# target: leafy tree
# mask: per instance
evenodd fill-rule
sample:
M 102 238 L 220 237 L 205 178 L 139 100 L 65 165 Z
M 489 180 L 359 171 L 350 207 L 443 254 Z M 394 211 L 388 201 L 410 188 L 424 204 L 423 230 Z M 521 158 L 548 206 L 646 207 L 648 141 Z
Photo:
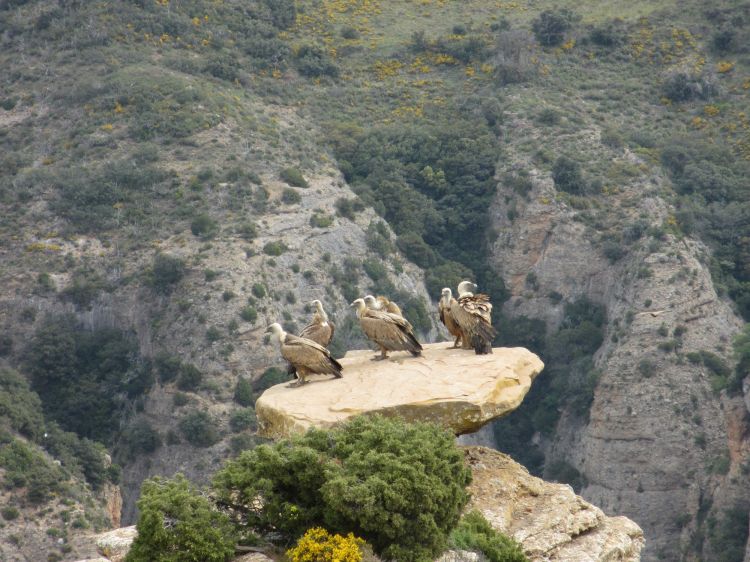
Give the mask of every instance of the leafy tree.
M 41 402 L 37 394 L 31 391 L 27 379 L 12 369 L 0 368 L 0 421 L 8 423 L 10 428 L 31 439 L 36 440 L 41 436 L 44 430 L 44 420 L 42 412 Z
M 237 382 L 234 394 L 234 401 L 243 406 L 249 406 L 253 405 L 254 399 L 252 384 L 249 380 L 243 377 L 240 377 Z
M 539 16 L 532 21 L 532 29 L 539 43 L 544 46 L 548 47 L 557 46 L 563 43 L 565 37 L 565 33 L 570 30 L 573 24 L 580 19 L 579 15 L 568 9 L 562 9 L 556 8 L 543 11 Z
M 147 480 L 142 485 L 141 496 L 137 503 L 140 515 L 136 526 L 138 533 L 126 557 L 126 562 L 227 562 L 233 557 L 235 548 L 234 532 L 228 518 L 214 508 L 210 501 L 181 474 L 177 474 L 172 480 L 157 477 Z
M 399 420 L 361 416 L 332 431 L 310 430 L 305 435 L 271 445 L 262 445 L 227 463 L 214 479 L 214 489 L 221 502 L 232 506 L 241 517 L 243 524 L 277 530 L 291 537 L 298 537 L 308 528 L 321 524 L 335 532 L 352 532 L 366 539 L 384 557 L 407 561 L 429 561 L 446 547 L 448 532 L 457 524 L 462 507 L 469 501 L 465 489 L 471 475 L 451 434 L 432 424 L 410 424 Z

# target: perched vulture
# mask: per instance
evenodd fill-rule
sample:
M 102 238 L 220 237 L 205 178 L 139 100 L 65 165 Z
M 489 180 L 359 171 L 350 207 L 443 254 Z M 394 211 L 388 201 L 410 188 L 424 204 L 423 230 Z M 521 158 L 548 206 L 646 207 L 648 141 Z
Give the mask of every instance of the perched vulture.
M 343 368 L 331 355 L 326 348 L 309 339 L 292 335 L 284 331 L 280 324 L 276 323 L 270 325 L 266 331 L 275 335 L 279 342 L 282 356 L 293 366 L 299 377 L 299 384 L 306 384 L 306 377 L 310 374 L 331 374 L 338 378 L 342 377 L 341 372 Z
M 462 281 L 458 287 L 459 300 L 453 302 L 450 309 L 454 320 L 462 332 L 462 347 L 466 349 L 473 347 L 476 354 L 487 354 L 492 353 L 492 342 L 496 334 L 495 330 L 491 325 L 491 315 L 492 305 L 487 294 L 473 294 L 472 289 L 476 289 L 476 285 L 468 281 Z
M 461 342 L 463 334 L 460 328 L 454 319 L 451 309 L 452 305 L 457 302 L 452 296 L 451 288 L 442 288 L 442 296 L 438 304 L 440 321 L 444 324 L 448 331 L 455 339 L 454 343 L 452 347 L 457 348 Z
M 322 346 L 327 348 L 334 335 L 335 327 L 333 323 L 329 320 L 327 315 L 323 308 L 321 301 L 315 299 L 311 304 L 315 305 L 316 310 L 310 323 L 300 332 L 299 337 L 309 339 Z M 286 372 L 292 376 L 295 372 L 295 368 L 290 362 Z
M 411 326 L 405 319 L 398 315 L 374 309 L 368 309 L 363 298 L 358 298 L 350 306 L 355 307 L 362 328 L 366 336 L 380 347 L 381 355 L 373 358 L 377 360 L 387 359 L 387 351 L 408 351 L 414 356 L 420 356 L 423 347 L 415 338 Z
M 363 297 L 368 308 L 394 314 L 403 317 L 400 307 L 386 297 L 382 296 L 373 297 L 371 294 Z

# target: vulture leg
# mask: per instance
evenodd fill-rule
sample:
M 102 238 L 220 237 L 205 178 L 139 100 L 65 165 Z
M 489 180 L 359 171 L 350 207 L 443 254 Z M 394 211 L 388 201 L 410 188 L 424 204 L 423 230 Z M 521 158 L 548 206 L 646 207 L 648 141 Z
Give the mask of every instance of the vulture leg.
M 458 348 L 461 341 L 461 335 L 458 335 L 455 339 L 454 343 L 452 347 L 453 349 Z
M 380 344 L 381 351 L 381 355 L 377 355 L 373 357 L 373 360 L 376 361 L 384 360 L 388 358 L 387 353 L 387 349 L 381 345 Z

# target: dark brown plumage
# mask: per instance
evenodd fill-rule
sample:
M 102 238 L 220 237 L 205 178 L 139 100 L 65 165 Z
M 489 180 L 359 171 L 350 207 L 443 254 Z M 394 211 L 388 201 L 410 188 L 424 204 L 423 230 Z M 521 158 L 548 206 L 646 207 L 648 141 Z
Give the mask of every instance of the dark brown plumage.
M 452 348 L 457 348 L 461 342 L 463 334 L 460 328 L 454 318 L 451 310 L 452 304 L 458 302 L 452 296 L 451 288 L 443 288 L 441 298 L 438 304 L 439 315 L 441 321 L 445 326 L 449 333 L 455 338 Z
M 316 310 L 310 323 L 300 332 L 299 337 L 305 338 L 313 341 L 322 346 L 327 348 L 335 333 L 335 325 L 329 320 L 320 300 L 315 299 L 311 304 L 315 305 Z M 294 367 L 290 362 L 287 367 L 287 373 L 293 376 L 296 372 Z
M 266 330 L 273 333 L 279 342 L 281 354 L 295 369 L 299 377 L 299 384 L 306 384 L 306 377 L 310 374 L 331 374 L 341 379 L 343 367 L 334 359 L 326 348 L 311 340 L 286 333 L 278 323 L 274 323 Z
M 492 305 L 487 294 L 473 294 L 469 288 L 477 288 L 473 283 L 465 281 L 458 285 L 459 298 L 451 305 L 451 311 L 455 321 L 462 332 L 463 348 L 473 348 L 476 354 L 487 354 L 492 353 L 492 342 L 497 334 L 491 323 L 491 315 Z
M 381 354 L 374 359 L 387 359 L 387 351 L 408 351 L 414 356 L 420 356 L 423 347 L 417 340 L 408 321 L 398 315 L 373 309 L 367 309 L 364 299 L 355 299 L 351 306 L 355 307 L 362 329 L 366 336 L 380 347 Z

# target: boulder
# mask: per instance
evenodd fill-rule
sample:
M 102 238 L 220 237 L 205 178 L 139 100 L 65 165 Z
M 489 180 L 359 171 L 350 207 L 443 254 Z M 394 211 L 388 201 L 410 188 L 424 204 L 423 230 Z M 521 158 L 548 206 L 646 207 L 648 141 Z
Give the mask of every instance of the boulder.
M 637 562 L 645 542 L 642 529 L 627 517 L 608 517 L 598 508 L 576 495 L 569 485 L 550 483 L 530 475 L 526 469 L 503 453 L 483 447 L 466 447 L 466 460 L 472 471 L 473 480 L 468 489 L 472 498 L 467 510 L 476 509 L 481 512 L 494 528 L 512 537 L 521 544 L 524 551 L 532 562 L 606 562 Z
M 271 438 L 279 438 L 303 432 L 310 427 L 328 428 L 356 415 L 370 413 L 401 417 L 409 421 L 427 421 L 439 423 L 458 434 L 474 432 L 488 422 L 512 411 L 520 405 L 532 382 L 544 365 L 536 355 L 523 348 L 495 348 L 492 354 L 478 356 L 471 350 L 454 349 L 446 342 L 425 345 L 423 355 L 415 358 L 405 352 L 393 352 L 387 360 L 373 362 L 374 352 L 365 350 L 349 351 L 340 362 L 343 366 L 343 378 L 335 379 L 330 376 L 316 375 L 309 377 L 309 383 L 300 387 L 282 384 L 266 389 L 255 405 L 260 435 Z
M 96 536 L 96 543 L 99 553 L 112 562 L 122 562 L 125 558 L 129 550 L 132 543 L 137 536 L 137 531 L 135 526 L 129 526 L 102 533 Z

